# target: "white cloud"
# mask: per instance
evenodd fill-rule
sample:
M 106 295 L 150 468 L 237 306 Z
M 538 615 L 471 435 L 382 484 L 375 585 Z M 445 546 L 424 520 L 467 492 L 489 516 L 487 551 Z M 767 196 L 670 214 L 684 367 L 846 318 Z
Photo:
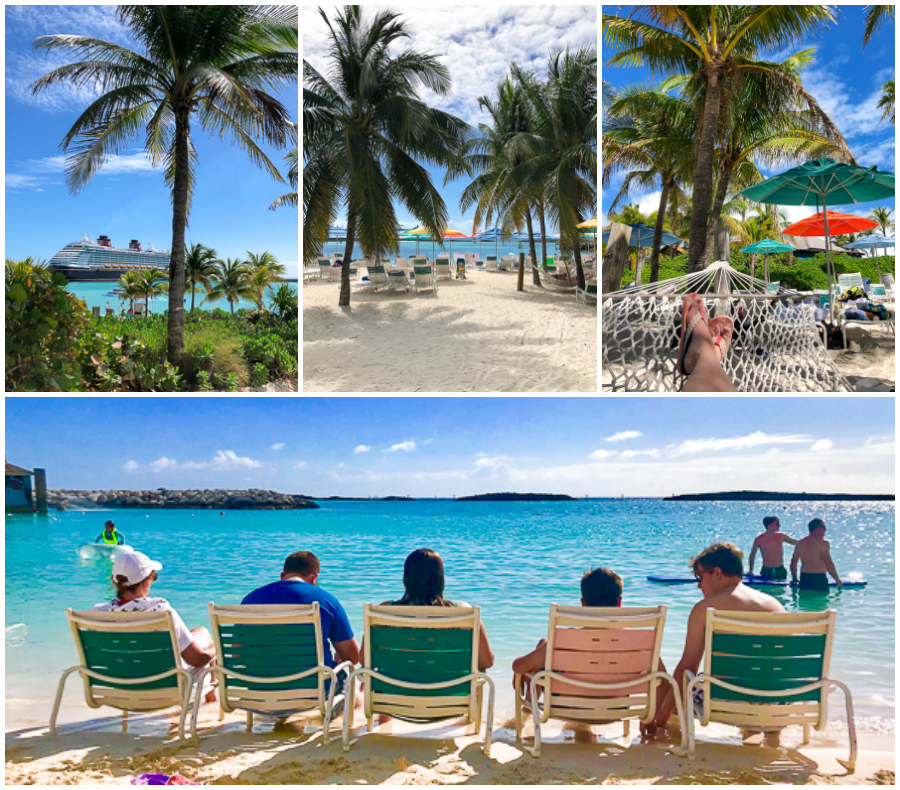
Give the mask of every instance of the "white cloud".
M 832 440 L 828 439 L 823 439 L 816 442 L 810 447 L 810 451 L 813 452 L 827 451 L 833 448 L 833 444 Z
M 146 151 L 142 150 L 136 150 L 131 154 L 114 154 L 107 157 L 101 168 L 97 171 L 97 175 L 111 175 L 152 172 L 154 168 Z M 32 169 L 43 172 L 64 172 L 68 160 L 67 156 L 61 155 L 28 161 L 28 166 Z
M 298 462 L 294 464 L 293 468 L 296 469 L 305 469 L 309 466 L 307 462 L 303 461 L 298 461 Z
M 164 456 L 151 463 L 147 467 L 154 472 L 159 472 L 164 470 L 173 468 L 178 466 L 177 461 Z
M 364 444 L 360 444 L 354 448 L 354 454 L 359 454 L 369 452 L 371 451 L 372 447 Z
M 478 458 L 475 463 L 476 469 L 494 468 L 492 469 L 502 468 L 507 466 L 507 456 L 502 456 L 490 457 L 484 456 Z
M 637 438 L 643 435 L 642 432 L 634 430 L 628 431 L 620 431 L 605 439 L 606 442 L 615 442 Z
M 138 470 L 139 464 L 133 460 L 129 460 L 123 465 L 123 469 L 127 472 L 132 473 Z
M 715 439 L 686 440 L 679 445 L 673 447 L 671 455 L 676 456 L 692 455 L 703 452 L 714 452 L 731 449 L 744 449 L 768 445 L 796 444 L 809 442 L 810 436 L 799 434 L 768 434 L 758 431 L 745 436 Z
M 642 456 L 653 457 L 655 458 L 660 456 L 660 451 L 654 447 L 653 449 L 641 450 L 629 450 L 621 452 L 620 457 L 624 459 Z
M 394 444 L 384 452 L 394 452 L 402 450 L 408 452 L 412 451 L 416 449 L 416 443 L 413 441 L 406 441 Z
M 276 451 L 283 449 L 285 445 L 283 442 L 279 442 L 270 446 L 270 449 Z
M 211 460 L 207 461 L 190 461 L 180 464 L 181 468 L 197 470 L 210 468 L 220 471 L 242 469 L 260 468 L 262 464 L 261 462 L 251 458 L 238 456 L 233 450 L 219 450 Z
M 614 451 L 602 449 L 598 449 L 591 453 L 589 457 L 594 460 L 603 460 L 610 457 L 617 455 L 617 451 Z

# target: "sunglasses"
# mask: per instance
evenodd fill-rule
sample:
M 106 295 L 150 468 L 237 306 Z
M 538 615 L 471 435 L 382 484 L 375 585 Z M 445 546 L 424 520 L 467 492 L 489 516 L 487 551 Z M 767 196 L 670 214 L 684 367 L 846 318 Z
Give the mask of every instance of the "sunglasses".
M 702 579 L 703 575 L 713 573 L 713 570 L 706 569 L 708 570 L 702 570 L 694 572 L 694 576 L 698 584 Z

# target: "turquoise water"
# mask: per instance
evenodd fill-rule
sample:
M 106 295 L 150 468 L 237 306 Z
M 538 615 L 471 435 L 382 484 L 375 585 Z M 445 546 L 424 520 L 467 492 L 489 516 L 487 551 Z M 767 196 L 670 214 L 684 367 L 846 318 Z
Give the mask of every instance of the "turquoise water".
M 207 602 L 236 603 L 254 587 L 276 579 L 286 554 L 302 549 L 315 551 L 322 563 L 321 585 L 341 598 L 359 638 L 363 603 L 396 598 L 402 593 L 402 564 L 408 552 L 419 547 L 434 547 L 445 560 L 448 598 L 479 605 L 497 661 L 491 673 L 497 683 L 499 710 L 511 710 L 511 662 L 545 636 L 549 603 L 579 604 L 579 581 L 584 570 L 601 565 L 613 568 L 624 578 L 626 605 L 669 605 L 662 656 L 670 671 L 680 658 L 688 612 L 701 596 L 694 585 L 660 586 L 645 581 L 647 574 L 687 574 L 686 560 L 714 540 L 733 540 L 747 552 L 765 514 L 779 514 L 786 533 L 801 537 L 811 516 L 824 517 L 840 575 L 862 573 L 870 584 L 863 590 L 821 595 L 779 589 L 778 596 L 788 610 L 834 608 L 838 615 L 831 674 L 851 686 L 858 718 L 894 720 L 895 563 L 893 503 L 813 503 L 768 505 L 752 503 L 670 503 L 653 500 L 597 500 L 555 503 L 468 503 L 426 499 L 417 502 L 323 502 L 317 511 L 116 511 L 113 517 L 132 545 L 164 563 L 153 593 L 168 598 L 190 626 L 208 625 Z M 65 607 L 86 608 L 111 597 L 109 563 L 82 561 L 75 555 L 78 545 L 96 538 L 109 511 L 54 513 L 47 516 L 6 516 L 6 626 L 25 622 L 28 635 L 6 643 L 6 696 L 29 697 L 47 711 L 61 670 L 76 662 L 75 652 L 64 615 Z
M 442 249 L 437 243 L 427 242 L 411 242 L 405 241 L 399 243 L 399 255 L 408 259 L 412 255 L 418 254 L 427 255 L 432 261 L 438 253 L 446 252 L 452 255 L 468 253 L 480 253 L 482 260 L 489 254 L 515 254 L 524 253 L 528 256 L 528 244 L 524 242 L 507 241 L 478 243 L 462 241 L 450 243 L 448 241 Z M 323 251 L 324 255 L 329 256 L 335 253 L 342 257 L 345 249 L 345 241 L 327 243 Z M 558 250 L 558 244 L 548 242 L 547 247 L 548 257 L 557 255 Z M 360 247 L 355 244 L 353 256 L 354 260 L 364 257 Z M 536 242 L 536 253 L 540 256 L 540 244 Z M 388 258 L 394 261 L 398 254 L 389 254 Z
M 89 309 L 95 306 L 99 307 L 104 315 L 107 302 L 118 315 L 121 311 L 123 305 L 128 309 L 127 303 L 120 303 L 117 296 L 106 295 L 117 287 L 115 282 L 71 282 L 67 285 L 69 291 L 84 301 Z M 201 305 L 203 294 L 197 293 L 195 300 L 195 306 L 204 309 L 220 308 L 229 312 L 230 308 L 227 300 L 221 299 Z M 150 312 L 154 314 L 165 312 L 168 308 L 168 295 L 150 300 Z M 255 303 L 245 300 L 241 300 L 234 305 L 235 309 L 255 307 Z M 191 301 L 189 294 L 185 298 L 185 308 L 189 310 Z M 297 282 L 287 283 L 293 290 L 297 291 Z

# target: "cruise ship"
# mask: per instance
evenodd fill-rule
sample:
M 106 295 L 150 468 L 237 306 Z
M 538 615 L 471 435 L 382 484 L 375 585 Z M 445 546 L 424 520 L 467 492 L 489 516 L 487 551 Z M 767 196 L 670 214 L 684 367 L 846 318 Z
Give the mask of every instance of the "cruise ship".
M 145 251 L 137 239 L 132 239 L 127 249 L 113 247 L 109 237 L 102 235 L 95 241 L 83 234 L 83 240 L 69 243 L 50 260 L 48 265 L 52 271 L 62 273 L 69 281 L 117 281 L 125 271 L 158 268 L 165 272 L 168 268 L 170 260 L 170 252 L 155 250 L 150 243 Z

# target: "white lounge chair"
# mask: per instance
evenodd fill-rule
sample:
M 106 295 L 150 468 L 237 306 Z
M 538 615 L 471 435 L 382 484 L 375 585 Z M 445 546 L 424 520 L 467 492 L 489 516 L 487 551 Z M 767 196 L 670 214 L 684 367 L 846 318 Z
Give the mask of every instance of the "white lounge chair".
M 426 290 L 430 290 L 436 294 L 437 288 L 437 281 L 430 264 L 421 264 L 417 262 L 414 266 L 414 272 L 415 278 L 414 283 L 416 293 Z
M 844 349 L 848 348 L 848 340 L 846 327 L 853 325 L 864 326 L 868 328 L 873 328 L 880 327 L 891 333 L 895 333 L 895 318 L 874 321 L 849 318 L 844 318 L 841 310 L 839 321 L 842 331 Z M 864 290 L 864 283 L 860 272 L 855 273 L 843 274 L 838 275 L 838 289 L 841 295 L 848 289 L 853 287 L 857 287 Z
M 479 259 L 475 261 L 475 269 L 482 271 L 486 270 L 487 265 L 487 261 L 493 259 L 495 267 L 496 265 L 497 255 L 487 255 L 485 261 Z
M 410 287 L 410 281 L 407 274 L 403 269 L 396 267 L 390 267 L 386 272 L 389 283 L 389 287 L 391 291 L 402 290 L 409 293 Z
M 387 275 L 383 266 L 379 264 L 369 264 L 367 267 L 368 271 L 369 281 L 376 289 L 382 286 L 389 286 L 389 283 Z
M 439 258 L 435 261 L 435 279 L 452 279 L 451 267 L 449 258 Z
M 499 271 L 498 260 L 497 255 L 488 255 L 486 258 L 484 267 L 484 271 L 495 272 Z

